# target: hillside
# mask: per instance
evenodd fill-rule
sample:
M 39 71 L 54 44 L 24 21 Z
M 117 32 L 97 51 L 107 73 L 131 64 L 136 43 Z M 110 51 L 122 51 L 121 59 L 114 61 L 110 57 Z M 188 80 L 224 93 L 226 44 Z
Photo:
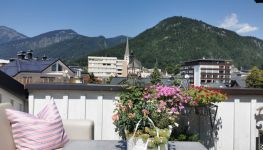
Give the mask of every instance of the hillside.
M 113 38 L 108 38 L 108 39 L 102 36 L 96 37 L 92 37 L 80 36 L 80 35 L 76 37 L 56 44 L 51 45 L 47 47 L 39 49 L 35 52 L 36 55 L 41 56 L 45 54 L 46 56 L 56 58 L 61 58 L 67 62 L 70 63 L 77 60 L 82 57 L 87 55 L 93 52 L 112 47 L 117 45 L 126 41 L 126 37 L 124 36 L 120 36 Z M 87 62 L 87 58 L 83 60 Z M 84 62 L 80 62 L 80 64 L 86 63 Z M 79 62 L 75 63 L 79 65 Z
M 0 26 L 0 44 L 8 42 L 17 40 L 22 39 L 24 39 L 28 37 L 12 29 L 5 26 Z
M 102 36 L 98 37 L 89 37 L 81 35 L 70 29 L 66 30 L 58 30 L 47 32 L 31 38 L 20 38 L 14 39 L 8 42 L 6 41 L 0 45 L 0 57 L 3 58 L 8 59 L 11 57 L 15 57 L 17 52 L 22 50 L 26 51 L 26 50 L 30 49 L 34 51 L 34 55 L 41 57 L 45 54 L 49 57 L 57 58 L 61 58 L 70 62 L 73 60 L 81 58 L 84 55 L 86 55 L 92 52 L 118 45 L 119 44 L 125 41 L 126 37 L 124 36 L 119 36 L 112 38 L 106 38 Z M 9 32 L 10 36 L 14 30 L 10 28 Z M 0 30 L 0 35 L 7 33 L 5 32 L 1 32 Z
M 193 59 L 205 58 L 226 59 L 232 59 L 235 65 L 239 67 L 242 66 L 248 68 L 255 65 L 260 67 L 263 66 L 263 41 L 253 37 L 244 37 L 239 35 L 234 32 L 216 27 L 205 23 L 204 22 L 183 17 L 171 17 L 162 21 L 155 26 L 143 32 L 131 40 L 130 41 L 130 47 L 134 52 L 136 56 L 142 63 L 146 67 L 153 67 L 157 59 L 159 65 L 162 69 L 171 68 L 181 62 Z M 122 44 L 115 47 L 101 51 L 96 52 L 91 55 L 99 56 L 116 56 L 123 59 L 125 44 Z

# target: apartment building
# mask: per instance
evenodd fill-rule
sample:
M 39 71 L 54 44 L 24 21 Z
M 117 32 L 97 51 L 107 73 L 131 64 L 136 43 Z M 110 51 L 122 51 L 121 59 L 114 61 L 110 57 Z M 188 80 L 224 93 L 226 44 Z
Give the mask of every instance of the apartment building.
M 88 72 L 93 73 L 96 77 L 103 78 L 107 78 L 111 76 L 116 77 L 127 77 L 128 71 L 128 66 L 130 59 L 130 55 L 128 39 L 127 37 L 126 47 L 124 57 L 124 59 L 119 59 L 116 57 L 102 57 L 92 56 L 88 56 Z
M 106 78 L 111 76 L 116 77 L 114 76 L 121 77 L 126 77 L 127 75 L 127 62 L 124 60 L 120 60 L 116 58 L 118 57 L 104 57 L 88 56 L 88 72 L 92 73 L 97 77 L 102 78 Z
M 231 79 L 230 81 L 231 76 L 230 73 L 232 62 L 229 60 L 208 59 L 207 59 L 197 59 L 199 60 L 194 60 L 186 62 L 183 63 L 180 69 L 180 74 L 183 76 L 187 75 L 188 78 L 189 76 L 189 82 L 194 85 L 199 86 L 203 85 L 204 86 L 208 84 L 217 83 L 222 83 L 229 87 Z

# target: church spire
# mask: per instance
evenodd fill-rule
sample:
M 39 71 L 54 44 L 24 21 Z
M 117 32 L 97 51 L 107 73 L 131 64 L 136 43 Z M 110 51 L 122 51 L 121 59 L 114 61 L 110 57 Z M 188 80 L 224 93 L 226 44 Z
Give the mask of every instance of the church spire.
M 127 64 L 129 64 L 130 52 L 129 47 L 129 43 L 128 38 L 127 36 L 126 47 L 125 51 L 124 60 L 128 61 L 127 62 Z

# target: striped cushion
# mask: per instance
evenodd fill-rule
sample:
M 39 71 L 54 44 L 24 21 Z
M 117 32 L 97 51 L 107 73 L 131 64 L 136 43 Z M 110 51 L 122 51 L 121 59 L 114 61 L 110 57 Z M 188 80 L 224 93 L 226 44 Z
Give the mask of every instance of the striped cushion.
M 36 116 L 26 113 L 10 109 L 6 109 L 7 118 L 10 120 L 12 128 L 12 132 L 15 144 L 17 149 L 22 150 L 50 150 L 62 147 L 69 141 L 67 136 L 63 127 L 62 120 L 59 113 L 55 103 L 52 99 Z

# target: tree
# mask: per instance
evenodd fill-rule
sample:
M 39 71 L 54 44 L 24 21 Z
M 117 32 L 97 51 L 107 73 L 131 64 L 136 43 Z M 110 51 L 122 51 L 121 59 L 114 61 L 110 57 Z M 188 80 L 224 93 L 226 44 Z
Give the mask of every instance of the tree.
M 112 82 L 113 76 L 110 76 L 110 77 L 106 79 L 106 84 L 110 84 L 111 80 Z
M 161 75 L 158 69 L 157 64 L 156 62 L 154 69 L 155 70 L 151 73 L 150 77 L 151 81 L 150 82 L 155 85 L 155 84 L 160 83 L 161 83 Z
M 180 71 L 180 69 L 181 65 L 179 64 L 175 64 L 177 65 L 170 65 L 167 67 L 166 68 L 167 72 L 170 74 L 175 75 L 179 73 Z
M 257 88 L 263 88 L 263 70 L 258 69 L 257 67 L 253 67 L 253 68 L 249 75 L 247 76 L 246 83 L 248 87 Z
M 99 80 L 97 80 L 99 79 L 95 77 L 93 73 L 89 73 L 89 78 L 88 83 L 94 84 L 98 84 L 102 82 Z

